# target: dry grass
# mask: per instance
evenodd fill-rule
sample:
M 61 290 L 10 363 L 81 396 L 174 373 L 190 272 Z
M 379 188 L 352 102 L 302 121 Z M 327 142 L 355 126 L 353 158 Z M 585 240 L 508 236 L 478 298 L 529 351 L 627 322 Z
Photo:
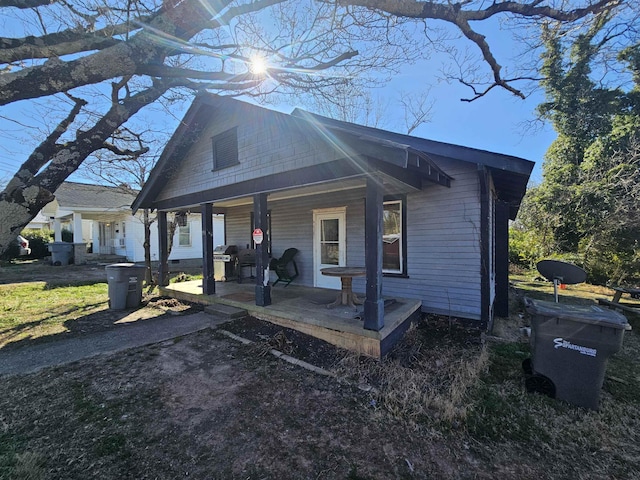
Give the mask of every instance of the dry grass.
M 25 452 L 16 455 L 16 461 L 14 473 L 15 475 L 15 480 L 37 480 L 44 477 L 44 472 L 42 466 L 44 460 L 42 455 L 32 452 Z
M 482 377 L 471 397 L 471 402 L 466 421 L 468 440 L 478 454 L 491 461 L 502 471 L 516 472 L 523 477 L 535 477 L 535 468 L 513 460 L 524 455 L 530 462 L 543 464 L 550 478 L 604 479 L 613 478 L 639 478 L 640 434 L 640 399 L 637 394 L 640 389 L 640 340 L 637 335 L 640 324 L 640 317 L 631 313 L 625 313 L 634 330 L 625 334 L 622 350 L 607 360 L 607 368 L 598 411 L 585 410 L 567 403 L 536 394 L 527 394 L 523 386 L 523 373 L 520 367 L 521 361 L 530 356 L 529 340 L 518 333 L 521 326 L 530 324 L 521 302 L 523 296 L 546 300 L 553 300 L 553 286 L 548 282 L 533 280 L 531 276 L 515 283 L 517 290 L 512 291 L 511 318 L 497 321 L 494 333 L 506 340 L 490 344 L 489 370 Z M 610 298 L 614 290 L 581 283 L 560 291 L 560 302 L 568 304 L 593 304 L 598 297 Z
M 469 394 L 476 386 L 482 373 L 487 369 L 489 356 L 486 346 L 479 343 L 471 344 L 458 341 L 452 341 L 430 347 L 424 344 L 425 329 L 413 326 L 406 334 L 401 344 L 382 361 L 378 361 L 348 353 L 336 366 L 334 370 L 340 376 L 361 384 L 369 384 L 375 387 L 373 402 L 376 407 L 384 409 L 395 417 L 414 424 L 440 422 L 459 425 L 466 417 L 469 404 L 468 400 Z
M 479 333 L 438 317 L 428 317 L 412 328 L 386 359 L 378 361 L 322 346 L 299 333 L 272 326 L 251 338 L 258 343 L 245 347 L 205 331 L 177 342 L 158 345 L 0 382 L 0 478 L 178 478 L 189 472 L 190 478 L 459 478 L 544 479 L 640 479 L 640 317 L 627 315 L 634 330 L 625 334 L 622 350 L 608 360 L 599 411 L 590 411 L 540 395 L 526 393 L 521 362 L 530 355 L 528 340 L 517 332 L 529 322 L 519 299 L 525 287 L 512 291 L 511 318 L 498 320 L 493 334 L 501 338 L 485 343 Z M 278 361 L 266 352 L 273 347 L 329 369 L 330 364 L 319 363 L 326 357 L 338 377 L 350 380 L 345 384 Z M 607 291 L 584 284 L 561 291 L 562 302 L 590 302 Z M 522 281 L 531 297 L 549 299 L 553 289 L 548 282 Z M 369 391 L 354 389 L 351 382 L 375 386 Z M 258 321 L 243 326 L 253 330 Z M 238 327 L 237 334 L 251 336 Z
M 611 299 L 614 293 L 614 289 L 605 286 L 583 283 L 574 285 L 567 285 L 563 288 L 558 290 L 559 301 L 565 301 L 577 304 L 591 304 L 598 298 Z M 510 275 L 510 280 L 515 287 L 522 293 L 537 299 L 553 301 L 554 290 L 553 283 L 545 280 L 541 279 L 540 275 L 534 272 L 520 273 L 516 275 Z M 640 300 L 630 298 L 625 295 L 624 300 L 632 305 L 640 307 Z

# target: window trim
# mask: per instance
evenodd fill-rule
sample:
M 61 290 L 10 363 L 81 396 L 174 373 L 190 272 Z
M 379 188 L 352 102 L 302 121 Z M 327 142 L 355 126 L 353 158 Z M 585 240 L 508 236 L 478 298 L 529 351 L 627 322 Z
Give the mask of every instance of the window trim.
M 237 135 L 237 127 L 233 127 L 223 132 L 218 134 L 211 137 L 212 152 L 212 156 L 213 166 L 212 171 L 218 171 L 235 166 L 239 164 L 238 138 Z M 235 141 L 235 157 L 230 163 L 219 166 L 217 161 L 216 152 L 216 145 L 220 142 L 229 138 L 229 137 L 233 137 Z
M 184 226 L 178 226 L 177 228 L 177 232 L 178 238 L 177 247 L 182 248 L 187 248 L 192 246 L 192 241 L 191 222 L 186 222 L 188 223 Z M 188 229 L 188 243 L 186 244 L 181 244 L 181 229 Z
M 407 220 L 406 195 L 390 195 L 388 196 L 384 196 L 383 201 L 383 210 L 386 204 L 399 203 L 401 211 L 400 213 L 401 219 L 400 251 L 400 271 L 396 270 L 391 270 L 382 268 L 382 272 L 384 276 L 395 277 L 408 277 L 407 264 L 408 266 L 407 257 Z

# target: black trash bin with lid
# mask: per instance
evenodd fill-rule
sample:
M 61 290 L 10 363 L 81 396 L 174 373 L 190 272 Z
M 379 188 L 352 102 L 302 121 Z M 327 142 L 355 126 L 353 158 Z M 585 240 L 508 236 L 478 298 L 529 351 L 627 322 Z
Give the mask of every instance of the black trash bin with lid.
M 137 265 L 133 263 L 120 263 L 109 265 L 105 267 L 108 283 L 109 308 L 115 310 L 122 310 L 128 308 L 135 308 L 141 303 L 142 295 L 142 286 L 144 279 L 146 267 L 143 265 Z
M 523 366 L 528 375 L 525 384 L 529 392 L 537 391 L 585 408 L 597 409 L 605 372 L 607 359 L 621 349 L 625 330 L 631 329 L 626 317 L 620 313 L 593 305 L 567 305 L 524 298 L 526 309 L 531 315 L 531 335 L 530 339 L 532 358 L 524 361 Z

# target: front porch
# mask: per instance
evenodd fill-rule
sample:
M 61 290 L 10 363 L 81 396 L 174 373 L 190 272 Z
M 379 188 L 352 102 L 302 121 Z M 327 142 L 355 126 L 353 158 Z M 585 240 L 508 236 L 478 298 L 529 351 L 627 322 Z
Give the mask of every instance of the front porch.
M 319 338 L 337 346 L 377 358 L 384 356 L 398 339 L 402 336 L 413 320 L 420 317 L 421 300 L 399 298 L 385 299 L 384 314 L 384 327 L 379 331 L 363 329 L 363 310 L 362 305 L 356 309 L 345 306 L 329 308 L 325 306 L 335 300 L 337 292 L 333 290 L 292 285 L 285 287 L 272 287 L 271 292 L 271 306 L 257 306 L 255 300 L 255 283 L 215 282 L 216 293 L 211 295 L 203 295 L 202 280 L 169 284 L 160 288 L 160 293 L 175 298 L 205 305 L 223 304 L 246 310 L 248 314 L 254 317 Z

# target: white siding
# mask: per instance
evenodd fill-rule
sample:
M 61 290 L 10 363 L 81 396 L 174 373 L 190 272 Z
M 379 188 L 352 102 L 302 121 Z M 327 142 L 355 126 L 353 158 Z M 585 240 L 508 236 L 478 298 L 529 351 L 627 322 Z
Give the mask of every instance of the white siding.
M 475 165 L 452 162 L 442 168 L 455 178 L 450 188 L 433 185 L 420 192 L 407 195 L 407 246 L 408 278 L 383 276 L 383 295 L 422 299 L 425 311 L 479 320 L 481 313 L 480 210 L 478 177 Z M 272 240 L 273 256 L 278 257 L 290 246 L 301 250 L 295 260 L 301 273 L 295 283 L 313 286 L 313 209 L 347 206 L 347 265 L 364 266 L 364 189 L 269 202 L 268 207 L 271 212 Z M 227 243 L 244 248 L 250 241 L 250 205 L 227 210 Z M 364 293 L 365 279 L 354 278 L 354 291 Z
M 438 313 L 480 320 L 481 310 L 481 297 L 480 200 L 478 177 L 475 165 L 451 162 L 440 167 L 454 178 L 450 188 L 432 187 L 407 197 L 407 239 L 408 279 L 403 278 L 383 277 L 383 290 L 385 294 L 420 298 L 423 302 L 423 310 Z
M 191 246 L 178 246 L 178 232 L 176 231 L 172 250 L 169 256 L 169 261 L 173 260 L 202 259 L 202 239 L 201 220 L 200 215 L 192 214 L 188 217 L 191 228 Z M 127 243 L 127 257 L 130 261 L 137 262 L 144 262 L 144 227 L 141 216 L 136 216 L 128 223 L 126 229 Z M 214 245 L 224 243 L 224 218 L 221 216 L 214 216 L 213 222 L 214 230 Z M 151 261 L 159 261 L 158 246 L 158 233 L 157 222 L 153 222 L 151 229 Z
M 298 123 L 295 118 L 275 112 L 257 108 L 247 104 L 239 105 L 212 119 L 207 128 L 191 148 L 180 166 L 178 174 L 169 179 L 157 198 L 161 200 L 193 193 L 239 182 L 334 160 L 345 156 L 345 150 L 329 150 L 319 135 L 314 135 L 307 130 L 303 132 L 297 127 Z M 213 172 L 212 137 L 233 127 L 237 126 L 239 165 Z

